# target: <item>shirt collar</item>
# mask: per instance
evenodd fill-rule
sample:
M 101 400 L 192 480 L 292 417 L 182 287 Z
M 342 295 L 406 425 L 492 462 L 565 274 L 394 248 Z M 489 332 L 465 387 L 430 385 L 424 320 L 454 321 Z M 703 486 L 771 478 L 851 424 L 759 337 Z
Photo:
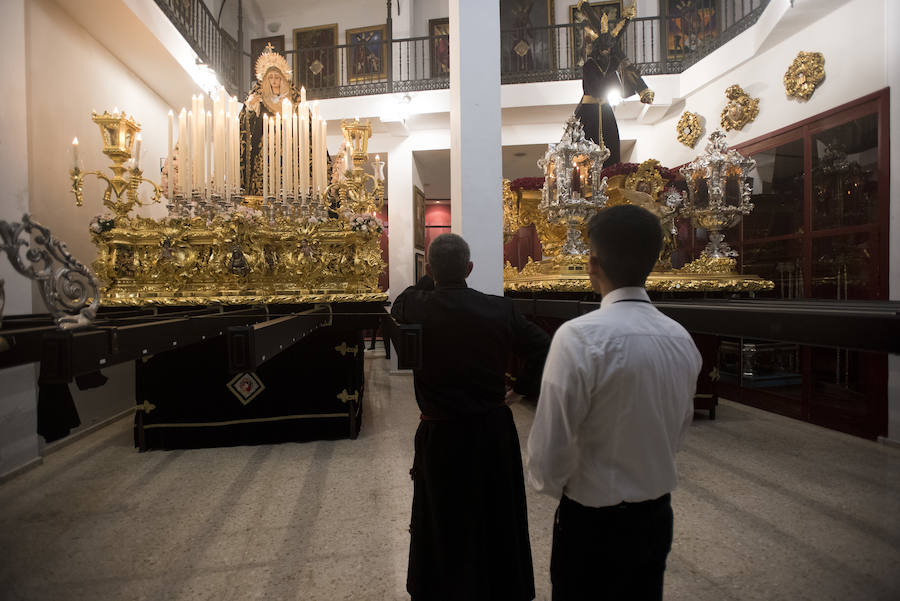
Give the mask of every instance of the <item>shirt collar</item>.
M 435 289 L 451 289 L 468 288 L 467 284 L 464 279 L 461 281 L 435 282 Z
M 623 300 L 633 300 L 650 301 L 649 296 L 644 287 L 621 287 L 610 292 L 602 298 L 600 309 L 607 308 L 614 303 Z

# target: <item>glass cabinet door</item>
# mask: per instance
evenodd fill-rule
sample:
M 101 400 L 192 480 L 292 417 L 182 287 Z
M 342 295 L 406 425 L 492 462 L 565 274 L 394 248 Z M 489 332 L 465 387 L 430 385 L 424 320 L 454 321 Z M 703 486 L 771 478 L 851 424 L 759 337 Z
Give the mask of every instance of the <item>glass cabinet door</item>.
M 871 114 L 812 135 L 812 223 L 814 231 L 874 223 L 877 217 L 878 199 L 878 114 Z
M 802 139 L 797 139 L 779 146 L 752 154 L 758 165 L 751 173 L 753 211 L 743 219 L 743 240 L 750 240 L 802 233 L 803 229 L 804 146 Z

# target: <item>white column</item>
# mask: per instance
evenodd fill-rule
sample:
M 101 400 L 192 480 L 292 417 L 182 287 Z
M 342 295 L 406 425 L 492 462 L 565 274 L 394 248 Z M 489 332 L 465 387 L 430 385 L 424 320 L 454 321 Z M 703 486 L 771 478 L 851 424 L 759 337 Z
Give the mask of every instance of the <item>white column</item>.
M 464 237 L 470 245 L 474 269 L 468 280 L 469 286 L 486 293 L 501 294 L 503 288 L 501 186 L 501 130 L 499 0 L 450 0 L 450 49 L 451 199 L 452 231 Z
M 414 284 L 413 211 L 414 160 L 409 139 L 405 139 L 386 153 L 382 147 L 377 150 L 383 155 L 387 154 L 387 183 L 389 243 L 389 298 L 392 302 L 403 290 Z M 392 370 L 397 371 L 397 353 L 392 352 Z
M 900 3 L 888 0 L 885 4 L 885 17 L 884 21 L 886 45 L 886 82 L 890 89 L 890 160 L 891 164 L 889 244 L 889 299 L 900 300 L 900 40 L 896 35 L 896 29 L 900 22 Z M 900 356 L 888 355 L 888 438 L 900 444 Z
M 20 221 L 24 213 L 29 212 L 28 135 L 27 85 L 28 81 L 26 47 L 25 0 L 7 0 L 3 5 L 0 22 L 0 37 L 3 51 L 0 55 L 0 64 L 7 79 L 5 109 L 0 114 L 0 179 L 3 183 L 5 195 L 0 205 L 0 220 Z M 0 477 L 32 462 L 40 462 L 37 427 L 35 369 L 32 364 L 0 370 L 0 437 Z M 0 259 L 0 279 L 5 280 L 5 315 L 32 313 L 32 284 L 12 268 L 4 254 Z M 85 128 L 82 138 L 87 139 L 95 132 Z

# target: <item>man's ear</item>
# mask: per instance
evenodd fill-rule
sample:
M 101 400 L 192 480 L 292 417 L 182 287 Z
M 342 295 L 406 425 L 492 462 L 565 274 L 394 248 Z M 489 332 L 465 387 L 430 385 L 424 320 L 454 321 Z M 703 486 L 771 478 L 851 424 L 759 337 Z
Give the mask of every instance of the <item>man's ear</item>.
M 468 277 L 471 273 L 474 266 L 473 262 L 471 261 L 469 261 L 467 266 L 466 277 Z
M 587 266 L 587 271 L 588 275 L 593 276 L 605 276 L 605 273 L 600 265 L 599 260 L 596 256 L 590 255 Z

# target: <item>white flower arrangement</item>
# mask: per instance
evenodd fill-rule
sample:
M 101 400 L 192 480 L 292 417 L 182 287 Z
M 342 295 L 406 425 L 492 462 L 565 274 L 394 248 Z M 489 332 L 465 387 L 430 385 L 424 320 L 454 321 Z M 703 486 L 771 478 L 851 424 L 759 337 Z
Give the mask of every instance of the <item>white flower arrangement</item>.
M 353 216 L 350 220 L 350 227 L 352 231 L 357 231 L 367 233 L 372 233 L 381 234 L 383 230 L 383 223 L 375 216 L 367 214 L 360 214 Z
M 100 234 L 115 228 L 115 221 L 112 216 L 106 217 L 97 214 L 90 222 L 89 227 L 90 231 L 95 234 Z
M 326 219 L 315 216 L 309 216 L 307 220 L 308 225 L 313 226 L 315 226 L 323 223 L 327 220 Z
M 258 210 L 246 205 L 239 205 L 232 211 L 231 219 L 242 219 L 248 221 L 252 221 L 257 218 L 262 216 L 262 213 Z

